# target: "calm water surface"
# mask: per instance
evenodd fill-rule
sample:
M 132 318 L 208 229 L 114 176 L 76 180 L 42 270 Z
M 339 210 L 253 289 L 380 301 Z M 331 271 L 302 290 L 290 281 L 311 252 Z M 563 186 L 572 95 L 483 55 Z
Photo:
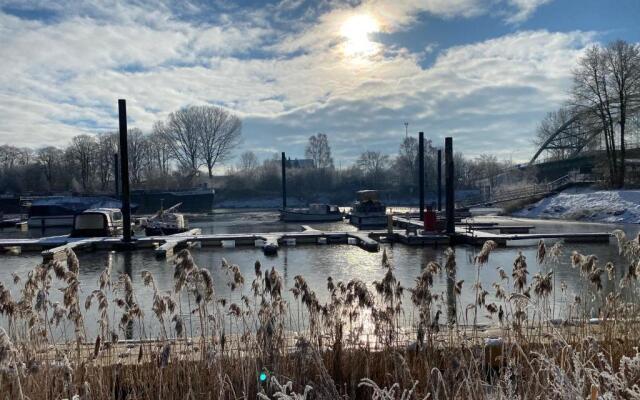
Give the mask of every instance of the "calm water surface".
M 315 245 L 300 245 L 292 247 L 282 247 L 276 257 L 265 257 L 259 248 L 244 247 L 229 249 L 206 247 L 192 250 L 196 265 L 209 269 L 214 279 L 217 297 L 226 297 L 229 302 L 240 302 L 241 290 L 231 291 L 227 284 L 228 278 L 221 268 L 222 259 L 239 266 L 245 276 L 244 292 L 249 293 L 254 274 L 254 263 L 259 260 L 264 269 L 273 267 L 282 275 L 287 289 L 292 287 L 295 275 L 302 275 L 323 301 L 327 299 L 326 280 L 330 276 L 336 281 L 359 279 L 370 285 L 383 277 L 385 270 L 381 267 L 382 253 L 369 253 L 356 246 L 342 245 L 319 246 Z M 490 294 L 486 301 L 500 303 L 494 296 L 493 283 L 499 281 L 498 267 L 502 267 L 510 277 L 514 259 L 520 250 L 526 257 L 531 278 L 537 271 L 554 269 L 556 289 L 562 281 L 568 286 L 564 295 L 558 290 L 556 294 L 556 316 L 563 317 L 575 295 L 582 294 L 595 310 L 602 299 L 603 294 L 584 296 L 584 279 L 571 267 L 569 257 L 572 250 L 596 255 L 600 266 L 611 260 L 616 267 L 616 281 L 608 281 L 603 273 L 604 293 L 618 289 L 618 281 L 627 267 L 627 262 L 619 256 L 616 243 L 613 239 L 610 244 L 566 244 L 560 262 L 541 266 L 537 264 L 535 243 L 517 242 L 506 248 L 499 248 L 492 253 L 488 264 L 481 268 L 480 275 L 481 284 Z M 171 260 L 157 260 L 152 251 L 136 251 L 113 254 L 113 281 L 120 274 L 130 269 L 138 301 L 146 314 L 150 327 L 154 324 L 151 308 L 151 289 L 142 285 L 140 272 L 147 269 L 153 273 L 157 286 L 162 290 L 170 290 L 173 286 L 173 265 Z M 276 211 L 240 211 L 227 210 L 211 216 L 195 216 L 190 218 L 190 226 L 201 228 L 204 233 L 226 233 L 296 231 L 301 229 L 299 224 L 280 223 Z M 411 287 L 425 264 L 432 260 L 444 264 L 443 247 L 411 247 L 398 244 L 383 244 L 380 248 L 386 250 L 397 277 L 405 287 Z M 637 225 L 618 226 L 607 224 L 591 224 L 551 221 L 538 221 L 500 217 L 477 217 L 478 220 L 499 220 L 506 223 L 536 225 L 534 232 L 601 232 L 621 228 L 629 235 L 636 235 L 639 230 Z M 38 253 L 25 253 L 20 256 L 0 256 L 0 280 L 12 289 L 13 296 L 18 298 L 19 288 L 13 284 L 11 272 L 23 277 L 42 260 Z M 107 263 L 108 252 L 79 252 L 82 301 L 97 285 L 97 279 Z M 472 261 L 479 249 L 468 246 L 456 246 L 457 279 L 465 281 L 461 301 L 465 305 L 473 302 L 474 294 L 472 287 L 477 271 Z M 351 225 L 340 223 L 314 224 L 316 229 L 331 230 L 356 230 Z M 37 237 L 43 233 L 38 231 L 20 232 L 5 230 L 0 233 L 1 237 Z M 446 298 L 446 278 L 444 274 L 434 278 L 434 291 Z M 96 314 L 93 307 L 86 318 L 90 331 L 95 329 Z M 60 291 L 52 290 L 51 301 L 60 301 Z M 508 292 L 512 290 L 512 282 L 503 282 L 503 288 Z M 62 230 L 45 232 L 46 235 L 67 233 Z M 405 292 L 405 305 L 410 304 L 410 294 Z M 481 320 L 488 323 L 488 317 L 482 314 Z M 407 310 L 407 325 L 410 318 Z M 291 293 L 285 295 L 292 299 Z

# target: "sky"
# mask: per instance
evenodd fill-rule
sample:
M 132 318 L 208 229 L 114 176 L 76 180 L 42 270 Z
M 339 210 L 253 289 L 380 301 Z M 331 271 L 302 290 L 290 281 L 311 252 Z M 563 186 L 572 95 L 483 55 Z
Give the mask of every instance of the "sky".
M 281 151 L 301 159 L 308 137 L 320 131 L 328 135 L 336 165 L 348 166 L 366 149 L 396 155 L 407 121 L 410 136 L 421 131 L 439 147 L 447 135 L 454 138 L 454 149 L 472 157 L 486 153 L 517 162 L 528 160 L 535 150 L 532 140 L 540 120 L 567 100 L 572 70 L 585 48 L 618 39 L 640 43 L 640 0 L 282 0 L 134 1 L 0 0 L 0 144 L 36 147 L 48 145 L 65 146 L 73 136 L 85 133 L 100 133 L 117 130 L 117 99 L 127 99 L 129 125 L 149 132 L 155 121 L 166 119 L 169 113 L 185 106 L 207 104 L 223 107 L 243 118 L 243 140 L 235 154 L 251 149 L 262 159 Z

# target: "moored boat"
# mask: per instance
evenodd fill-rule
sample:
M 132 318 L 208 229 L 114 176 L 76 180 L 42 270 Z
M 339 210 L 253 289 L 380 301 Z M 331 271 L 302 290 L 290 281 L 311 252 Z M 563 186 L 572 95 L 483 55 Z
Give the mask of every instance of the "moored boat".
M 121 235 L 123 231 L 123 218 L 121 210 L 116 208 L 98 208 L 86 210 L 75 215 L 73 219 L 73 229 L 71 233 L 71 237 L 108 237 Z
M 183 214 L 176 212 L 176 210 L 181 206 L 181 202 L 165 210 L 162 208 L 153 216 L 144 221 L 145 234 L 148 236 L 163 235 L 170 235 L 178 233 L 186 232 L 188 228 Z
M 24 207 L 28 209 L 28 224 L 30 228 L 69 227 L 73 226 L 75 216 L 89 209 L 106 208 L 121 208 L 121 204 L 120 200 L 104 196 L 50 196 L 46 197 L 37 197 L 22 200 Z M 136 206 L 132 206 L 133 212 Z
M 341 221 L 343 218 L 343 214 L 336 205 L 320 204 L 310 204 L 309 208 L 296 208 L 280 210 L 280 220 L 288 222 L 324 222 Z
M 357 201 L 353 204 L 352 209 L 349 215 L 349 222 L 358 227 L 374 227 L 385 226 L 387 223 L 386 207 L 379 199 L 379 193 L 375 190 L 362 190 L 357 192 Z

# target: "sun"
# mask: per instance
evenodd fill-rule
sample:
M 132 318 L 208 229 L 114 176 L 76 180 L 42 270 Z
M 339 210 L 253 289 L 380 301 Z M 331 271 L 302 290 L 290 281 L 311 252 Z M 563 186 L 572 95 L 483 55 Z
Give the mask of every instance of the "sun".
M 366 56 L 374 54 L 377 50 L 379 45 L 375 42 L 369 39 L 369 35 L 380 31 L 380 27 L 378 23 L 372 16 L 365 14 L 352 16 L 344 22 L 340 30 L 341 36 L 345 38 L 344 49 L 344 54 L 351 56 Z

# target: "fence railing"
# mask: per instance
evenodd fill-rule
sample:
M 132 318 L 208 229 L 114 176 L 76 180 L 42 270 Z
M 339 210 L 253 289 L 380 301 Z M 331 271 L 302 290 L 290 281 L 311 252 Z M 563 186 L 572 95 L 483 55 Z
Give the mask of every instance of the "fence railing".
M 463 206 L 467 207 L 475 205 L 479 205 L 499 203 L 529 198 L 553 193 L 570 185 L 578 183 L 590 183 L 594 181 L 592 177 L 588 174 L 570 173 L 550 182 L 532 184 L 509 190 L 498 190 L 482 195 L 470 197 L 461 202 Z

